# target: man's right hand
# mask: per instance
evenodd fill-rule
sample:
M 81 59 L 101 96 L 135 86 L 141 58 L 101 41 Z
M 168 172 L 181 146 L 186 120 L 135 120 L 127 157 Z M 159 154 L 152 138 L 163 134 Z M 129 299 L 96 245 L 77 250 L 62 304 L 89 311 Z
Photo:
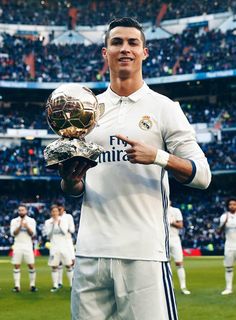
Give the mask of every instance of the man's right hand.
M 81 158 L 82 159 L 76 159 L 64 162 L 59 164 L 59 173 L 63 180 L 62 181 L 61 186 L 63 191 L 69 194 L 74 195 L 78 195 L 82 192 L 84 187 L 83 184 L 82 180 L 84 177 L 88 169 L 92 167 L 91 163 L 85 159 Z
M 26 222 L 24 217 L 21 217 L 20 225 L 21 227 L 25 227 L 26 226 Z

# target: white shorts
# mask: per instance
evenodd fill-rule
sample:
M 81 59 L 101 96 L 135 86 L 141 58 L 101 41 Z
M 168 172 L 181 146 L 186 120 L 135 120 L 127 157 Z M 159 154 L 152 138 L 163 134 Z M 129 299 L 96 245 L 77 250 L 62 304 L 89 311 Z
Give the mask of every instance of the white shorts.
M 236 250 L 230 250 L 226 249 L 224 253 L 224 266 L 227 267 L 231 267 L 233 266 L 235 261 L 236 261 Z
M 76 257 L 71 299 L 72 320 L 155 320 L 178 320 L 175 299 L 172 283 L 172 277 L 169 262 L 141 261 L 113 259 Z
M 71 257 L 72 260 L 75 260 L 75 249 L 74 245 L 72 241 L 70 241 L 69 246 Z
M 13 252 L 12 261 L 11 261 L 13 265 L 21 264 L 23 261 L 27 264 L 33 264 L 35 263 L 35 259 L 33 249 L 27 249 L 29 250 L 21 249 L 14 249 Z
M 182 262 L 183 260 L 183 252 L 181 242 L 179 237 L 170 240 L 170 254 L 173 258 L 175 262 Z
M 67 266 L 71 266 L 72 265 L 72 261 L 71 254 L 69 251 L 67 252 L 54 251 L 50 251 L 49 259 L 48 264 L 51 267 L 56 267 L 60 265 L 60 261 L 63 265 Z

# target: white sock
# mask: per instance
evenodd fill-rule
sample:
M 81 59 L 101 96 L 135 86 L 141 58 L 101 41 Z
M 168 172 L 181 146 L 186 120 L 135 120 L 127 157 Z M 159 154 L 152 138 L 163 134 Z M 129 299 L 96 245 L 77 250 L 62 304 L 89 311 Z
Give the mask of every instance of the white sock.
M 58 269 L 54 270 L 52 270 L 52 277 L 53 287 L 58 288 Z
M 63 284 L 63 265 L 59 265 L 58 268 L 58 284 Z
M 19 287 L 20 289 L 20 283 L 21 273 L 20 269 L 14 269 L 13 271 L 13 275 L 15 286 L 15 287 Z
M 180 287 L 181 289 L 186 288 L 186 279 L 185 270 L 183 266 L 178 266 L 177 269 L 177 274 L 179 279 Z
M 35 269 L 29 269 L 29 273 L 30 283 L 30 287 L 35 286 L 36 274 L 36 273 Z
M 227 289 L 232 291 L 233 275 L 233 268 L 231 267 L 227 267 L 229 268 L 226 268 L 225 272 L 226 288 Z
M 67 268 L 67 275 L 69 282 L 70 288 L 72 285 L 73 272 L 73 268 L 71 267 L 69 268 Z

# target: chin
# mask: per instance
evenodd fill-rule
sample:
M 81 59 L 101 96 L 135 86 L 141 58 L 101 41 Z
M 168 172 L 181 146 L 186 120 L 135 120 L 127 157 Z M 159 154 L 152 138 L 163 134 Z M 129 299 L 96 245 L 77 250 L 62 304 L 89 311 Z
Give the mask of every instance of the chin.
M 126 69 L 127 70 L 120 70 L 119 73 L 119 78 L 121 79 L 125 79 L 130 78 L 131 74 L 131 71 Z

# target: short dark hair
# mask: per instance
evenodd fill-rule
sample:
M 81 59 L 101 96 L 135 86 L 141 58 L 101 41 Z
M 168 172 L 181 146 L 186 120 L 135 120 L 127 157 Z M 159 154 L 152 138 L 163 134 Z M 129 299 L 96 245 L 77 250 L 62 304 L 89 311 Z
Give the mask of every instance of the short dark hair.
M 17 208 L 19 209 L 19 207 L 24 207 L 28 212 L 28 208 L 24 203 L 20 203 Z
M 50 208 L 51 212 L 54 208 L 56 208 L 58 209 L 58 205 L 56 204 L 54 204 L 50 206 Z
M 56 202 L 57 207 L 58 206 L 61 206 L 65 207 L 65 200 L 63 199 L 58 199 Z
M 229 204 L 231 201 L 235 201 L 236 203 L 236 197 L 232 196 L 233 197 L 228 198 L 226 202 L 227 210 L 229 206 Z
M 146 42 L 145 35 L 143 29 L 141 25 L 138 21 L 133 18 L 127 17 L 123 17 L 121 18 L 116 18 L 112 20 L 109 24 L 108 28 L 105 34 L 105 36 L 104 43 L 106 48 L 108 41 L 108 40 L 110 33 L 110 31 L 116 27 L 132 27 L 137 29 L 140 31 L 143 44 L 144 48 L 146 46 Z

